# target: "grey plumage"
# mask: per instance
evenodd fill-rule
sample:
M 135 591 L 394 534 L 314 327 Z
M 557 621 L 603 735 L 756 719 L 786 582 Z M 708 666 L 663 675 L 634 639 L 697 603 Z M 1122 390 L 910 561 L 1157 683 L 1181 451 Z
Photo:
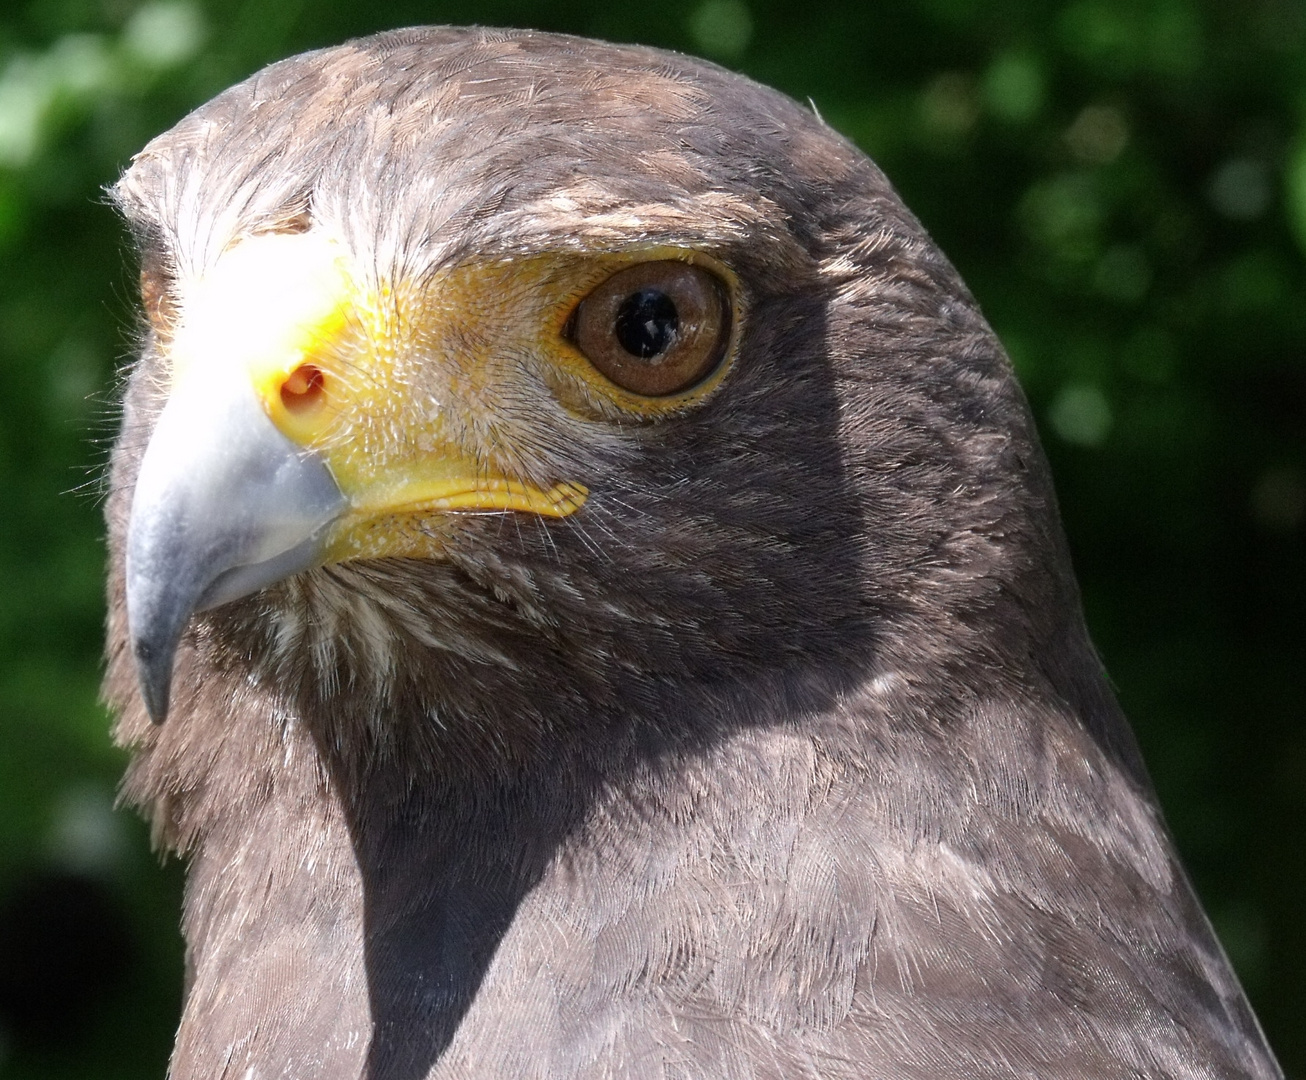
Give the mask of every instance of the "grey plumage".
M 108 694 L 135 755 L 125 789 L 190 863 L 185 918 L 190 976 L 173 1077 L 349 1077 L 932 1078 L 1279 1077 L 1279 1072 L 1177 861 L 1130 734 L 1088 641 L 1043 456 L 1005 356 L 963 285 L 872 163 L 805 109 L 741 78 L 678 55 L 541 34 L 415 29 L 277 63 L 215 99 L 145 149 L 115 190 L 155 280 L 199 275 L 241 235 L 321 224 L 343 239 L 357 265 L 421 276 L 477 259 L 681 246 L 704 252 L 738 275 L 744 307 L 737 357 L 717 392 L 698 405 L 646 422 L 578 413 L 546 382 L 532 398 L 484 387 L 474 407 L 528 416 L 529 444 L 502 450 L 524 475 L 581 476 L 591 492 L 582 512 L 566 518 L 432 515 L 443 558 L 340 561 L 195 617 L 178 652 L 171 719 L 152 727 L 138 696 L 126 626 L 123 555 L 135 471 L 165 396 L 168 335 L 152 334 L 131 377 L 113 473 Z

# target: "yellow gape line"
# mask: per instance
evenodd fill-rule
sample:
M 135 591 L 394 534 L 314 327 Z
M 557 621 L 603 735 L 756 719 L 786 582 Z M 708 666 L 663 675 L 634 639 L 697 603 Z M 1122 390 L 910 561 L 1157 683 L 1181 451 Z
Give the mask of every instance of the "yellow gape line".
M 584 486 L 572 483 L 557 484 L 545 492 L 516 481 L 503 479 L 480 479 L 470 488 L 465 481 L 451 479 L 443 482 L 438 480 L 418 481 L 404 486 L 402 493 L 373 505 L 362 504 L 355 507 L 359 514 L 374 515 L 382 512 L 397 513 L 413 513 L 425 510 L 521 510 L 554 517 L 564 517 L 576 511 L 586 500 L 588 491 Z M 400 501 L 401 497 L 409 499 L 407 503 Z

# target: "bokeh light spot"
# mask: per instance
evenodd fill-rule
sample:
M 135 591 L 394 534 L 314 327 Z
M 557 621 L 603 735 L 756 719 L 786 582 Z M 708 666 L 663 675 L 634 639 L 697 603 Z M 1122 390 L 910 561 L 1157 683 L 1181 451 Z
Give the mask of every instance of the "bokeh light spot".
M 1097 447 L 1105 441 L 1112 424 L 1112 411 L 1104 394 L 1096 385 L 1073 383 L 1063 387 L 1054 400 L 1049 413 L 1049 420 L 1055 432 L 1066 442 L 1085 447 Z
M 1083 109 L 1065 133 L 1066 142 L 1074 157 L 1085 164 L 1094 165 L 1106 164 L 1117 158 L 1127 144 L 1129 136 L 1128 124 L 1120 111 L 1112 106 L 1094 105 Z
M 128 52 L 144 65 L 156 69 L 165 69 L 179 65 L 192 57 L 198 50 L 205 36 L 204 19 L 197 5 L 185 0 L 161 0 L 143 6 L 136 11 L 125 27 L 123 41 Z
M 707 55 L 720 59 L 735 60 L 744 54 L 751 40 L 753 31 L 753 21 L 748 8 L 741 0 L 706 0 L 695 11 L 689 21 L 690 34 L 698 48 Z
M 950 137 L 964 135 L 973 127 L 980 114 L 980 104 L 973 80 L 963 72 L 947 72 L 936 77 L 927 86 L 920 97 L 919 114 L 922 123 L 929 133 Z
M 1260 217 L 1267 209 L 1271 196 L 1268 171 L 1262 162 L 1248 158 L 1238 158 L 1226 162 L 1217 169 L 1208 184 L 1207 193 L 1211 204 L 1223 215 L 1233 220 L 1248 221 Z
M 989 111 L 1001 119 L 1014 123 L 1022 123 L 1033 119 L 1041 110 L 1044 100 L 1044 76 L 1036 57 L 1024 52 L 1006 52 L 997 57 L 984 74 L 981 90 L 984 102 Z
M 1268 531 L 1285 533 L 1294 531 L 1300 527 L 1306 515 L 1306 480 L 1301 469 L 1292 465 L 1281 465 L 1266 470 L 1255 483 L 1251 493 L 1251 508 L 1255 520 Z

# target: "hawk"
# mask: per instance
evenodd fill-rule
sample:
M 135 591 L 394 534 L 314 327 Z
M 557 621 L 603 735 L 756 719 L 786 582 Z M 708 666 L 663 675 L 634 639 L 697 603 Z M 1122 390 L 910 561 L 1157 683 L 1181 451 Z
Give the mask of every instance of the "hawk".
M 805 108 L 744 78 L 677 54 L 540 33 L 416 28 L 278 62 L 217 97 L 142 150 L 114 190 L 139 246 L 145 328 L 112 465 L 108 697 L 134 755 L 124 790 L 190 865 L 184 915 L 189 975 L 173 1078 L 563 1078 L 927 1080 L 1273 1077 L 1281 1075 L 1179 864 L 1130 734 L 1089 641 L 1042 451 L 1006 357 L 962 282 L 872 162 Z

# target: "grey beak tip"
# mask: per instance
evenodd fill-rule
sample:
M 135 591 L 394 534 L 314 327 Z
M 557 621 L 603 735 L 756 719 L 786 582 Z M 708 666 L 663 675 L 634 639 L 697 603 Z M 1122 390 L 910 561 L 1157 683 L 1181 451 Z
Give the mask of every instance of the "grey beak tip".
M 139 638 L 132 643 L 138 672 L 141 694 L 150 718 L 155 725 L 162 725 L 168 715 L 173 658 L 176 648 L 161 648 L 155 643 Z

